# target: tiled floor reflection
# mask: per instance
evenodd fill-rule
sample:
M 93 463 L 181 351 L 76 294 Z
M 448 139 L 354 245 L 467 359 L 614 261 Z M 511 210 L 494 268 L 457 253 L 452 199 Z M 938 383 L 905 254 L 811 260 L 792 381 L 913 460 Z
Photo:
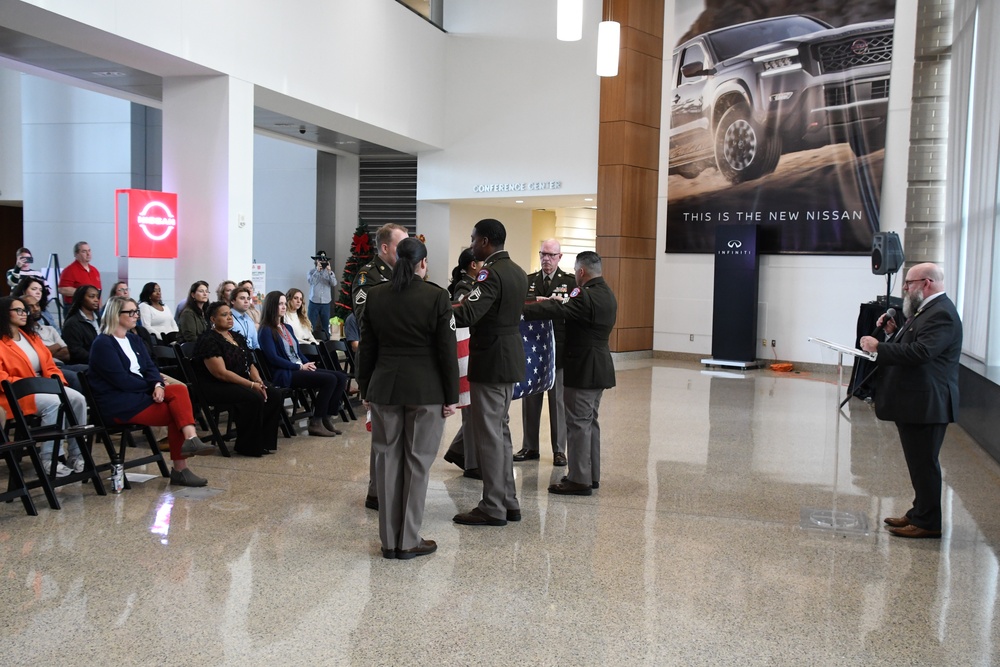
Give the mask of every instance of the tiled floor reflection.
M 945 474 L 945 539 L 907 542 L 882 531 L 881 518 L 905 511 L 912 493 L 894 427 L 877 421 L 870 406 L 855 400 L 840 414 L 834 376 L 749 371 L 744 378 L 713 376 L 695 364 L 649 361 L 624 363 L 602 403 L 603 469 L 600 489 L 591 497 L 550 497 L 544 489 L 563 474 L 544 451 L 541 462 L 515 465 L 524 520 L 501 528 L 457 527 L 450 517 L 475 505 L 482 487 L 440 459 L 434 466 L 423 535 L 439 542 L 437 554 L 409 561 L 385 561 L 379 554 L 376 515 L 362 507 L 368 473 L 367 432 L 356 422 L 339 438 L 281 440 L 278 455 L 262 459 L 207 457 L 194 461 L 195 471 L 209 479 L 210 492 L 190 495 L 155 478 L 119 496 L 97 497 L 91 487 L 72 486 L 58 491 L 65 509 L 27 518 L 19 503 L 0 505 L 0 665 L 1000 665 L 1000 622 L 997 618 L 1000 467 L 953 425 L 941 456 Z M 840 533 L 799 527 L 803 507 L 866 516 L 868 532 Z M 518 449 L 521 411 L 515 402 L 511 424 Z M 460 421 L 451 418 L 444 436 L 449 441 Z

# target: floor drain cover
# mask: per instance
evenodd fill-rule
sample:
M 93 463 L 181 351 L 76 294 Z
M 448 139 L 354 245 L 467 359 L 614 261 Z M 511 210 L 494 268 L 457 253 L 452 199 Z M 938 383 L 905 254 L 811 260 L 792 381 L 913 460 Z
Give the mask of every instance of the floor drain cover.
M 866 535 L 870 532 L 867 514 L 835 510 L 826 508 L 802 508 L 800 512 L 800 527 L 809 530 L 831 531 L 833 532 Z

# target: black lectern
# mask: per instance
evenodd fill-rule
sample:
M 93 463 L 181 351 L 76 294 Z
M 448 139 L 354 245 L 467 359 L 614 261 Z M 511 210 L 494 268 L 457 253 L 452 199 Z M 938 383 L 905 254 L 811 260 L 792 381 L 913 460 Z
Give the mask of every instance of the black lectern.
M 707 365 L 747 368 L 754 368 L 760 365 L 757 360 L 757 321 L 759 265 L 757 224 L 739 225 L 717 225 L 715 243 L 715 273 L 713 319 L 712 358 L 701 361 Z

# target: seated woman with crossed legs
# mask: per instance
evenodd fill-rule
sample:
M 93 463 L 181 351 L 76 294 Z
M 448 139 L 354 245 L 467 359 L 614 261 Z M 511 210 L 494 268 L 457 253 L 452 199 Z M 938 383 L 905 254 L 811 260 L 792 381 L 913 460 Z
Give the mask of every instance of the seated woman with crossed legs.
M 202 442 L 196 434 L 191 400 L 186 386 L 182 384 L 166 384 L 144 344 L 136 334 L 132 333 L 139 316 L 138 306 L 134 300 L 114 296 L 107 304 L 102 321 L 102 332 L 95 340 L 91 349 L 91 363 L 88 376 L 100 414 L 109 422 L 117 424 L 136 424 L 167 427 L 173 468 L 170 474 L 170 484 L 195 487 L 206 486 L 207 480 L 196 475 L 187 466 L 186 457 L 214 452 L 215 448 Z
M 333 424 L 333 416 L 337 414 L 348 378 L 346 373 L 317 368 L 316 363 L 306 361 L 300 352 L 298 342 L 289 326 L 283 322 L 286 311 L 286 296 L 278 290 L 266 294 L 261 326 L 258 333 L 260 349 L 273 372 L 274 383 L 282 387 L 315 389 L 317 393 L 313 415 L 309 421 L 308 433 L 315 436 L 332 437 L 341 433 Z

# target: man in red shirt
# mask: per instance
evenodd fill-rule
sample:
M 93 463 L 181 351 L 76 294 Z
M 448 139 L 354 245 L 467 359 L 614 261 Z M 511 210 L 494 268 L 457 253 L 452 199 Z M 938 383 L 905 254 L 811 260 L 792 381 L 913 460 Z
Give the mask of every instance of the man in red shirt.
M 62 269 L 57 291 L 64 297 L 64 301 L 67 305 L 71 303 L 74 294 L 77 288 L 83 285 L 92 285 L 101 291 L 101 279 L 99 270 L 94 266 L 90 264 L 91 256 L 91 249 L 88 243 L 81 241 L 74 244 L 74 251 L 75 261 Z

